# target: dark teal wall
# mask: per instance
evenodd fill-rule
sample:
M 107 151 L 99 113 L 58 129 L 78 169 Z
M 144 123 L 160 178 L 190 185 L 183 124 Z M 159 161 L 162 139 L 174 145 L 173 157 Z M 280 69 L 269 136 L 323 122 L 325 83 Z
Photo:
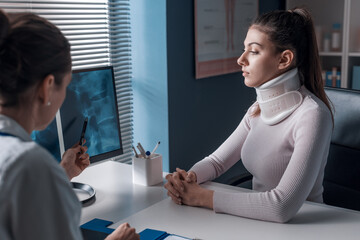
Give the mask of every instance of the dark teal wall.
M 237 73 L 224 75 L 202 79 L 195 79 L 194 19 L 194 1 L 190 0 L 184 0 L 180 1 L 167 1 L 167 33 L 168 93 L 169 115 L 169 138 L 170 170 L 172 171 L 177 167 L 188 169 L 196 162 L 213 152 L 231 133 L 236 128 L 247 109 L 255 98 L 255 92 L 244 85 L 241 73 Z
M 132 14 L 133 61 L 134 113 L 134 136 L 135 144 L 139 141 L 143 142 L 146 149 L 151 149 L 157 140 L 161 140 L 162 142 L 158 152 L 163 154 L 163 161 L 164 171 L 174 171 L 176 167 L 188 169 L 195 163 L 211 153 L 226 139 L 237 126 L 248 108 L 255 99 L 255 90 L 245 87 L 241 72 L 195 80 L 194 18 L 194 0 L 173 1 L 159 0 L 131 0 Z M 280 1 L 260 0 L 260 13 L 278 8 Z
M 259 0 L 259 13 L 263 13 L 278 9 L 285 9 L 286 1 L 287 0 Z
M 188 170 L 195 163 L 211 153 L 228 137 L 237 126 L 248 108 L 256 98 L 254 90 L 248 88 L 244 85 L 241 73 L 230 74 L 201 79 L 195 79 L 194 19 L 194 0 L 183 0 L 181 1 L 167 1 L 167 59 L 168 69 L 169 143 L 170 171 L 174 171 L 176 166 Z M 285 0 L 260 0 L 259 5 L 259 13 L 267 12 L 276 9 L 284 9 Z M 219 180 L 224 182 L 243 167 L 238 163 L 237 166 Z

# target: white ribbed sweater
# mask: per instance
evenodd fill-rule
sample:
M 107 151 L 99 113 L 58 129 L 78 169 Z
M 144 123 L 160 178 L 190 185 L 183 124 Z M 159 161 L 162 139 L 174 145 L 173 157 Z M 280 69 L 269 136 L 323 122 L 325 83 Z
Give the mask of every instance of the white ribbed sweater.
M 278 222 L 286 222 L 294 216 L 306 200 L 322 203 L 322 195 L 323 189 L 322 184 L 332 131 L 332 125 L 331 114 L 325 104 L 304 87 L 299 90 L 303 97 L 303 102 L 291 115 L 281 122 L 271 126 L 264 123 L 259 116 L 251 117 L 248 111 L 236 129 L 222 145 L 213 153 L 196 164 L 189 170 L 196 172 L 198 184 L 213 179 L 224 173 L 240 159 L 249 172 L 253 174 L 253 186 L 254 192 L 246 193 L 232 193 L 215 191 L 213 201 L 214 211 L 255 219 Z

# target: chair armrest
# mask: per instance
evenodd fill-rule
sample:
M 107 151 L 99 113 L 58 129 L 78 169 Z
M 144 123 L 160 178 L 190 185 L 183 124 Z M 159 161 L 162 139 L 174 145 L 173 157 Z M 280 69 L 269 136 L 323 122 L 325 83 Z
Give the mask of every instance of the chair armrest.
M 228 184 L 233 186 L 237 186 L 247 181 L 251 180 L 253 176 L 248 172 L 244 172 L 237 176 L 233 177 L 228 180 Z

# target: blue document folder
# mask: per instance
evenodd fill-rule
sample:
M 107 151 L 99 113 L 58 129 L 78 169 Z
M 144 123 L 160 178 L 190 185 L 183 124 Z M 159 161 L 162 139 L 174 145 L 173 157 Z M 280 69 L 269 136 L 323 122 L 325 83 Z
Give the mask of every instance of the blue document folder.
M 113 223 L 113 222 L 95 218 L 95 219 L 92 220 L 80 226 L 83 236 L 84 240 L 103 240 L 108 235 L 114 231 L 115 230 L 107 227 Z M 146 228 L 148 229 L 146 229 L 139 233 L 140 237 L 141 240 L 189 240 L 190 238 L 183 237 L 178 235 L 172 234 L 166 233 L 168 232 L 152 229 Z
M 170 234 L 164 231 L 161 231 L 148 228 L 139 233 L 140 236 L 140 240 L 169 240 L 173 239 L 180 240 L 190 240 L 190 238 L 188 238 L 173 234 Z

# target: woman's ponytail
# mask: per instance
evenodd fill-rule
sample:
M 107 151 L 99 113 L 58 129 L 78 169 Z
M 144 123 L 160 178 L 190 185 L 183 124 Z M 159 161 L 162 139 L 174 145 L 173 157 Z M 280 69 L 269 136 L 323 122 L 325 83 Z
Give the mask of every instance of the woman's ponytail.
M 304 22 L 304 28 L 308 43 L 307 44 L 308 52 L 307 50 L 308 55 L 303 61 L 299 67 L 299 71 L 303 74 L 304 78 L 304 82 L 305 87 L 313 93 L 320 99 L 324 102 L 329 109 L 331 113 L 333 122 L 334 122 L 333 114 L 332 110 L 331 103 L 326 94 L 324 88 L 324 81 L 322 77 L 322 70 L 321 66 L 318 46 L 315 32 L 314 25 L 312 18 L 310 14 L 306 9 L 302 8 L 296 8 L 291 10 L 302 17 Z

